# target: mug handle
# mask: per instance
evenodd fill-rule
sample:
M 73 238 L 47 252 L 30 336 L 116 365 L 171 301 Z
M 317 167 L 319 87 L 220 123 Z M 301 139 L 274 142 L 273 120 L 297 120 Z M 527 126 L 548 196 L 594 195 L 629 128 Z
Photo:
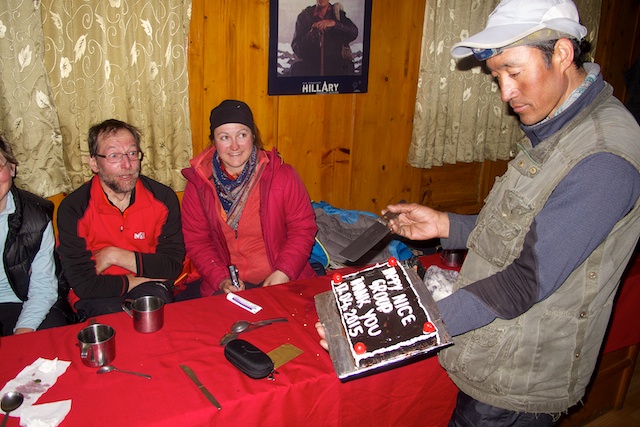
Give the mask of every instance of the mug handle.
M 131 310 L 131 306 L 135 300 L 128 298 L 124 300 L 121 305 L 122 310 L 126 312 L 129 316 L 133 318 L 133 314 Z
M 94 352 L 91 344 L 89 343 L 77 343 L 81 350 L 81 354 L 80 355 L 81 359 L 85 359 L 91 362 L 92 363 L 94 363 Z

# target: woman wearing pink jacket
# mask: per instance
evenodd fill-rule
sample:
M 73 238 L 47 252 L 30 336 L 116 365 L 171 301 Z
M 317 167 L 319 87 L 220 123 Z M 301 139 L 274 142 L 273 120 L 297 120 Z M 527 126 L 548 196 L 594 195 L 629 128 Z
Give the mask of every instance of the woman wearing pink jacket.
M 211 146 L 191 161 L 191 167 L 181 171 L 187 180 L 182 207 L 183 234 L 188 257 L 192 260 L 202 278 L 199 291 L 201 296 L 208 296 L 220 291 L 229 292 L 257 286 L 270 286 L 316 275 L 308 262 L 317 228 L 309 196 L 301 179 L 292 166 L 285 164 L 275 149 L 269 152 L 262 149 L 262 143 L 250 109 L 243 101 L 226 100 L 212 110 L 210 117 Z M 231 279 L 230 266 L 237 268 L 239 280 L 234 284 Z M 192 288 L 188 293 L 196 293 Z

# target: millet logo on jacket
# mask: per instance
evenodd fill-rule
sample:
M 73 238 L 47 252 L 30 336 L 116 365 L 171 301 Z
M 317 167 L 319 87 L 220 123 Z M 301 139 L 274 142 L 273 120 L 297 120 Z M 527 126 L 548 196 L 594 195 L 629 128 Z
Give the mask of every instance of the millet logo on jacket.
M 144 231 L 140 231 L 142 232 L 137 232 L 133 234 L 133 236 L 134 240 L 145 240 L 146 236 Z

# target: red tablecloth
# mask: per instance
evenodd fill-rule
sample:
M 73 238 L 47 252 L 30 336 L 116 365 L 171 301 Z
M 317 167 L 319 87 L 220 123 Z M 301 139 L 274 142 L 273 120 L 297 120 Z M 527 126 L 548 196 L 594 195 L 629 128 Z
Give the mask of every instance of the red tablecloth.
M 338 380 L 328 354 L 319 346 L 314 324 L 318 320 L 313 296 L 329 289 L 329 277 L 242 292 L 242 296 L 262 306 L 263 310 L 253 315 L 218 296 L 165 305 L 165 323 L 163 329 L 150 335 L 135 332 L 130 317 L 123 312 L 98 317 L 98 321 L 113 326 L 116 331 L 116 357 L 113 364 L 121 369 L 138 371 L 152 375 L 152 380 L 115 372 L 101 376 L 81 363 L 76 342 L 76 334 L 84 325 L 75 325 L 2 338 L 0 342 L 0 386 L 5 384 L 39 357 L 71 361 L 70 367 L 40 399 L 38 403 L 72 399 L 72 408 L 61 426 L 255 426 L 260 425 L 301 426 L 406 425 L 445 426 L 453 409 L 457 390 L 438 363 L 434 356 L 387 371 L 345 382 Z M 289 322 L 272 325 L 240 335 L 267 353 L 286 342 L 304 350 L 303 354 L 278 369 L 275 381 L 251 379 L 233 367 L 224 357 L 219 341 L 233 322 L 240 319 L 257 320 L 287 315 Z M 210 404 L 180 368 L 180 364 L 188 364 L 222 405 L 221 412 Z M 11 417 L 7 426 L 18 426 L 18 418 Z
M 612 317 L 608 333 L 605 340 L 604 353 L 615 351 L 625 347 L 640 343 L 640 311 L 639 307 L 640 299 L 640 255 L 636 254 L 631 260 L 623 279 L 619 290 L 613 310 Z
M 131 318 L 123 312 L 97 317 L 99 322 L 109 324 L 116 329 L 117 353 L 114 363 L 118 368 L 148 373 L 154 377 L 150 380 L 116 372 L 101 376 L 81 363 L 76 342 L 77 332 L 86 325 L 77 325 L 0 338 L 0 386 L 5 384 L 39 357 L 71 361 L 71 365 L 54 386 L 41 397 L 38 403 L 72 399 L 72 409 L 60 426 L 209 426 L 224 425 L 251 426 L 258 425 L 299 426 L 406 425 L 445 426 L 454 407 L 457 390 L 438 363 L 436 357 L 431 357 L 383 372 L 345 382 L 337 378 L 328 354 L 320 348 L 314 325 L 317 319 L 313 295 L 329 290 L 329 277 L 323 277 L 274 287 L 246 291 L 241 294 L 264 308 L 255 316 L 218 296 L 171 304 L 165 306 L 165 324 L 162 330 L 151 334 L 136 333 Z M 275 381 L 250 379 L 227 362 L 218 343 L 233 322 L 240 319 L 257 320 L 287 315 L 289 322 L 274 324 L 240 336 L 267 352 L 287 342 L 303 350 L 303 354 L 280 368 Z M 607 352 L 640 342 L 640 312 L 635 305 L 640 299 L 640 261 L 636 260 L 627 273 L 614 312 L 612 324 L 605 346 Z M 189 365 L 223 406 L 221 412 L 212 406 L 179 368 L 180 363 Z M 423 257 L 423 263 L 442 265 L 437 255 Z M 7 426 L 18 426 L 18 419 L 11 417 Z

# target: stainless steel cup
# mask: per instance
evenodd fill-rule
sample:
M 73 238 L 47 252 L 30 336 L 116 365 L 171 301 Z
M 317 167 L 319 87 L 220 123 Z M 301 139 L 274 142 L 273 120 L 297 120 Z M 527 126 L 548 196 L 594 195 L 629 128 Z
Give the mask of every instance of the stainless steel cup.
M 109 364 L 114 360 L 116 355 L 115 338 L 115 330 L 109 325 L 95 323 L 82 329 L 77 336 L 78 343 L 77 344 L 80 348 L 80 357 L 83 363 L 90 367 L 98 367 Z
M 149 333 L 157 331 L 161 329 L 163 325 L 164 315 L 164 302 L 161 298 L 153 296 L 146 296 L 135 299 L 125 299 L 122 304 L 122 309 L 133 318 L 134 329 L 139 332 L 144 333 Z

